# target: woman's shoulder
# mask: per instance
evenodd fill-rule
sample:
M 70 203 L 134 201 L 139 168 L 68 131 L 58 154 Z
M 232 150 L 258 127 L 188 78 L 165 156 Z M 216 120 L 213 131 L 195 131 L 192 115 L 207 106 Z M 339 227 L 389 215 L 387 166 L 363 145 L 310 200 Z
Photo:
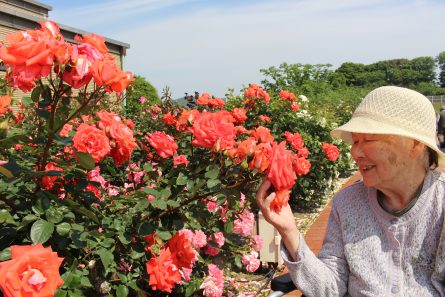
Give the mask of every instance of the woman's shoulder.
M 351 206 L 357 204 L 361 204 L 367 200 L 368 192 L 368 188 L 364 185 L 363 180 L 359 180 L 343 188 L 336 193 L 333 199 L 333 207 L 339 207 L 347 205 Z

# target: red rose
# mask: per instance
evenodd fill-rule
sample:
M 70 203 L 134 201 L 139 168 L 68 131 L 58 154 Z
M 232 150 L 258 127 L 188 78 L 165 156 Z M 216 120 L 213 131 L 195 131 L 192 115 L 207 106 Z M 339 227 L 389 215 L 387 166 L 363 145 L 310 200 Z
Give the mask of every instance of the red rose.
M 205 112 L 198 115 L 195 119 L 193 125 L 190 129 L 194 136 L 192 141 L 192 145 L 218 150 L 217 151 L 231 148 L 235 145 L 236 130 L 233 124 L 234 119 L 228 111 L 219 111 L 217 112 Z
M 288 143 L 290 143 L 293 149 L 298 150 L 302 149 L 304 147 L 304 143 L 302 137 L 299 133 L 291 133 L 287 131 L 284 134 Z
M 153 290 L 160 290 L 165 292 L 170 293 L 177 283 L 179 283 L 181 279 L 181 275 L 178 267 L 174 265 L 170 249 L 162 249 L 160 254 L 158 258 L 152 257 L 146 264 L 146 268 L 147 272 L 150 277 L 149 284 Z
M 261 143 L 256 147 L 255 151 L 254 156 L 249 165 L 249 169 L 251 169 L 251 170 L 255 168 L 261 173 L 263 172 L 269 167 L 270 163 L 271 156 L 272 150 L 270 143 Z
M 108 52 L 108 49 L 105 43 L 105 38 L 99 35 L 97 35 L 93 33 L 90 34 L 92 35 L 82 35 L 82 37 L 78 36 L 79 35 L 75 36 L 75 40 L 80 42 L 87 43 L 91 45 L 97 49 L 100 52 L 104 54 Z
M 44 176 L 42 179 L 42 187 L 46 190 L 52 190 L 55 184 L 57 179 L 61 177 L 59 176 Z M 56 166 L 56 164 L 51 162 L 52 163 L 48 163 L 45 167 L 45 172 L 48 171 L 58 171 L 62 173 L 64 172 L 62 168 Z
M 290 151 L 286 150 L 284 141 L 279 144 L 275 143 L 276 142 L 272 143 L 272 154 L 269 168 L 267 172 L 267 176 L 271 182 L 277 194 L 276 199 L 279 198 L 284 201 L 281 196 L 279 197 L 278 192 L 282 190 L 290 190 L 294 185 L 297 178 L 292 166 L 292 155 Z
M 198 105 L 207 105 L 209 102 L 210 97 L 211 99 L 211 95 L 207 93 L 203 93 L 202 95 L 198 97 L 197 102 Z
M 135 147 L 137 146 L 136 141 L 133 135 L 133 131 L 122 122 L 116 122 L 109 127 L 109 134 L 115 142 L 115 147 L 111 151 L 111 156 L 115 162 L 116 165 L 121 165 L 130 159 L 132 153 Z
M 186 168 L 187 167 L 189 163 L 189 161 L 188 161 L 186 156 L 184 155 L 180 155 L 178 156 L 174 156 L 173 159 L 174 168 L 176 168 L 178 165 L 183 164 L 184 164 Z
M 271 135 L 270 131 L 271 130 L 267 128 L 262 126 L 260 126 L 253 131 L 252 130 L 250 134 L 254 137 L 259 141 L 263 143 L 267 143 L 272 142 L 274 141 L 274 137 Z
M 92 72 L 94 79 L 95 83 L 99 86 L 104 86 L 106 91 L 111 92 L 121 92 L 125 90 L 134 79 L 132 74 L 129 72 L 124 72 L 120 70 L 116 64 L 112 61 L 106 59 L 104 60 L 99 60 L 94 62 L 92 66 Z
M 177 233 L 168 241 L 167 245 L 171 252 L 172 259 L 174 264 L 179 268 L 186 268 L 191 269 L 193 265 L 197 258 L 197 254 L 191 246 L 191 243 L 185 234 L 181 233 Z
M 296 95 L 293 93 L 288 91 L 282 90 L 279 94 L 280 98 L 282 98 L 284 100 L 294 101 L 296 99 Z
M 232 111 L 232 115 L 234 118 L 237 124 L 240 124 L 244 122 L 247 118 L 246 114 L 246 110 L 243 108 L 234 108 Z
M 330 143 L 322 143 L 322 148 L 327 158 L 331 161 L 336 161 L 339 155 L 339 153 L 338 149 L 334 144 Z
M 290 194 L 290 190 L 288 189 L 283 189 L 275 192 L 276 195 L 273 201 L 271 202 L 270 207 L 271 210 L 277 213 L 279 213 L 282 208 L 282 207 L 286 206 L 289 200 Z
M 178 148 L 178 146 L 172 136 L 168 135 L 164 132 L 161 132 L 157 131 L 159 132 L 147 133 L 146 139 L 152 147 L 156 150 L 157 154 L 161 156 L 163 158 L 167 158 L 171 157 L 176 154 L 176 152 Z
M 309 172 L 311 167 L 311 163 L 306 159 L 302 157 L 298 157 L 298 155 L 294 155 L 293 158 L 293 165 L 294 171 L 299 175 L 297 176 L 305 175 Z
M 10 104 L 11 103 L 11 99 L 10 95 L 6 95 L 4 96 L 0 96 L 0 116 L 8 111 L 8 108 L 7 108 Z
M 77 151 L 91 154 L 91 155 L 96 163 L 101 161 L 106 155 L 108 155 L 111 149 L 108 137 L 106 136 L 105 131 L 96 128 L 96 127 L 83 123 L 78 127 L 76 134 L 73 138 L 73 148 L 77 149 Z
M 5 297 L 32 296 L 50 297 L 55 295 L 56 290 L 64 283 L 59 273 L 59 268 L 64 258 L 58 257 L 56 252 L 52 252 L 51 247 L 44 248 L 40 242 L 38 245 L 16 246 L 11 246 L 11 260 L 0 263 L 0 286 Z
M 264 99 L 264 100 L 267 105 L 270 101 L 270 97 L 269 94 L 256 84 L 250 84 L 250 86 L 245 92 L 245 97 L 248 98 L 255 98 Z
M 209 100 L 208 105 L 209 107 L 213 109 L 217 107 L 221 108 L 224 107 L 225 103 L 222 99 L 218 98 L 213 98 Z
M 100 120 L 98 124 L 98 126 L 99 128 L 104 130 L 114 124 L 122 121 L 119 115 L 113 112 L 109 112 L 105 110 L 102 110 L 96 113 Z
M 170 111 L 169 113 L 165 114 L 162 119 L 165 124 L 170 125 L 175 125 L 177 121 L 176 115 L 175 117 Z

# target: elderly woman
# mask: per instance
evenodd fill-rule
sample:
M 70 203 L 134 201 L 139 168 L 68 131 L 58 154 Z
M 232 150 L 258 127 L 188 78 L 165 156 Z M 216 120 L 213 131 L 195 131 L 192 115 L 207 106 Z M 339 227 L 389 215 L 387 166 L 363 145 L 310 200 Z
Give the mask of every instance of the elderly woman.
M 388 86 L 375 89 L 368 94 L 354 112 L 349 122 L 331 132 L 332 136 L 352 143 L 351 154 L 358 167 L 363 179 L 341 191 L 335 196 L 324 243 L 317 257 L 307 246 L 295 223 L 291 209 L 288 205 L 278 214 L 268 208 L 276 193 L 270 193 L 270 181 L 264 180 L 257 193 L 257 201 L 266 220 L 276 227 L 282 238 L 281 253 L 294 283 L 307 297 L 344 296 L 445 296 L 444 286 L 445 266 L 445 232 L 444 223 L 445 191 L 445 175 L 434 168 L 445 164 L 445 155 L 437 148 L 435 138 L 436 117 L 433 107 L 427 98 L 419 93 L 405 88 Z

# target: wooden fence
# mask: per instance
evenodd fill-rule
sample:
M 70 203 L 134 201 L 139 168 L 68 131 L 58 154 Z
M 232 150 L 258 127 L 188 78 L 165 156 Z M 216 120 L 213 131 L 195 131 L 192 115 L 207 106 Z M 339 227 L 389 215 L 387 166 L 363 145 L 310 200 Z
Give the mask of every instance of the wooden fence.
M 427 96 L 428 99 L 433 103 L 445 103 L 445 95 L 440 95 L 436 96 Z

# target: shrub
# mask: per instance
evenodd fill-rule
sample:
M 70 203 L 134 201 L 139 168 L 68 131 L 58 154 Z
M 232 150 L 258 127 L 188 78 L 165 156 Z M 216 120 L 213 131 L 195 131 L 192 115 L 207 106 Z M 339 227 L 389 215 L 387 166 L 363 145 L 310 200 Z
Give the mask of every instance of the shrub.
M 51 289 L 59 288 L 54 296 L 127 296 L 212 294 L 219 297 L 224 291 L 224 275 L 226 270 L 245 269 L 252 273 L 259 266 L 258 253 L 260 240 L 252 234 L 255 206 L 252 198 L 261 179 L 266 175 L 270 178 L 278 194 L 273 207 L 277 212 L 288 201 L 292 187 L 298 205 L 302 200 L 299 193 L 315 203 L 319 195 L 328 188 L 326 181 L 335 178 L 348 158 L 332 144 L 328 134 L 329 125 L 305 112 L 305 103 L 288 91 L 270 95 L 258 85 L 252 85 L 240 96 L 231 95 L 227 107 L 223 100 L 204 94 L 197 99 L 197 109 L 190 110 L 171 105 L 147 106 L 139 113 L 128 112 L 126 117 L 109 110 L 111 93 L 121 94 L 133 80 L 131 73 L 120 71 L 108 56 L 103 38 L 94 34 L 77 37 L 78 45 L 66 44 L 55 23 L 46 20 L 40 29 L 12 35 L 8 46 L 1 49 L 0 56 L 8 67 L 8 83 L 31 94 L 23 98 L 18 113 L 8 109 L 11 100 L 8 95 L 0 97 L 0 261 L 1 270 L 11 263 L 24 260 L 16 253 L 28 250 L 49 254 L 41 263 L 34 262 L 18 273 L 24 286 L 31 285 L 37 296 L 44 286 L 48 270 L 53 278 L 58 268 L 63 282 L 51 282 Z M 40 63 L 32 64 L 36 57 L 9 58 L 24 52 L 17 49 L 23 46 L 38 48 Z M 9 297 L 6 283 L 11 281 L 7 275 L 5 282 L 0 284 L 4 294 Z M 316 186 L 320 193 L 313 193 L 307 189 Z M 83 54 L 85 59 L 78 59 L 72 52 Z M 52 267 L 43 270 L 45 263 Z

